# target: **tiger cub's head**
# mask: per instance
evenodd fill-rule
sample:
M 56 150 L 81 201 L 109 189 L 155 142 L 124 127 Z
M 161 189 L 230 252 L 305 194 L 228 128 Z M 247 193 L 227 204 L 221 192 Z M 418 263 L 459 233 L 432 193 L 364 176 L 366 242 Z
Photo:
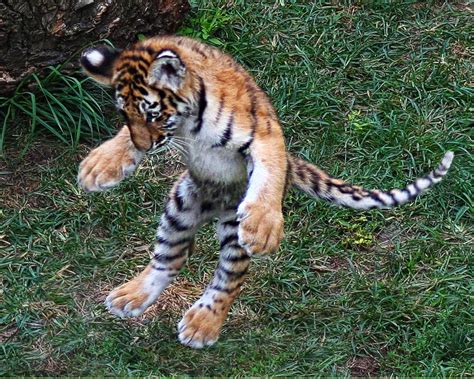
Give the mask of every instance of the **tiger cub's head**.
M 194 101 L 193 96 L 194 81 L 174 45 L 163 43 L 158 39 L 140 42 L 130 48 L 121 51 L 107 46 L 101 46 L 88 49 L 84 51 L 81 57 L 81 64 L 87 74 L 100 83 L 114 87 L 117 107 L 124 116 L 131 132 L 132 141 L 139 150 L 146 151 L 156 148 L 167 143 L 173 135 L 177 119 L 184 113 L 189 111 Z

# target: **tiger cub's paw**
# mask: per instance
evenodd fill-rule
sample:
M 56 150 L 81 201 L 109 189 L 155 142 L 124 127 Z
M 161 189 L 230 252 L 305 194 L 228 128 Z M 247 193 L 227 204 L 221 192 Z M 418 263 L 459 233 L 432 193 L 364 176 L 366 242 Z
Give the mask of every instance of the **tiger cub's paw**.
M 123 179 L 131 174 L 136 168 L 144 154 L 137 150 L 130 139 L 130 134 L 126 126 L 115 137 L 107 141 L 90 152 L 88 156 L 81 162 L 78 175 L 78 183 L 81 188 L 88 192 L 105 190 L 116 185 Z
M 135 317 L 141 315 L 157 298 L 161 292 L 162 288 L 154 282 L 152 275 L 152 268 L 147 267 L 140 275 L 126 283 L 114 289 L 107 297 L 105 301 L 106 306 L 111 313 L 122 318 L 127 317 Z
M 222 326 L 228 313 L 230 305 L 223 302 L 218 303 L 216 302 L 207 303 L 207 301 L 199 300 L 187 311 L 178 325 L 178 338 L 182 344 L 194 348 L 201 348 L 212 345 L 218 340 Z
M 283 237 L 283 217 L 281 209 L 275 209 L 265 204 L 247 203 L 245 201 L 238 207 L 238 218 L 240 221 L 238 233 L 239 240 L 239 244 L 245 248 L 249 254 L 266 254 L 274 252 L 278 249 L 280 243 Z

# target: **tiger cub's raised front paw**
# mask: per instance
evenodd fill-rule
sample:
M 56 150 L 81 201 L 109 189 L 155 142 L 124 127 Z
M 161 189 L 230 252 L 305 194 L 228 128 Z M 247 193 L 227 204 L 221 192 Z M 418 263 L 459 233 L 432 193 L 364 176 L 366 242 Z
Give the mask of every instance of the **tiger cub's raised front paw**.
M 276 209 L 264 204 L 252 203 L 248 203 L 244 201 L 240 205 L 237 212 L 240 223 L 238 232 L 239 244 L 246 249 L 249 254 L 266 254 L 274 252 L 278 249 L 280 243 L 283 237 L 283 217 L 281 209 Z
M 131 140 L 128 128 L 125 125 L 120 132 L 114 137 L 93 150 L 89 154 L 80 164 L 78 176 L 78 183 L 81 188 L 88 192 L 106 190 L 116 185 L 122 180 L 133 172 L 143 157 L 143 153 L 136 149 Z

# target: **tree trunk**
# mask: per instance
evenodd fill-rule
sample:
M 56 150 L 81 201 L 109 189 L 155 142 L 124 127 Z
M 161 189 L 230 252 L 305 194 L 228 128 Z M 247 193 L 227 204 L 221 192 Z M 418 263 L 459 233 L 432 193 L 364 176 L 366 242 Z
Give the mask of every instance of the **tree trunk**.
M 9 95 L 24 77 L 31 73 L 40 71 L 47 66 L 59 64 L 71 59 L 69 66 L 74 67 L 78 65 L 78 53 L 89 45 L 102 39 L 109 39 L 116 47 L 124 47 L 137 40 L 138 34 L 151 35 L 175 32 L 190 9 L 187 0 L 0 0 L 0 95 Z

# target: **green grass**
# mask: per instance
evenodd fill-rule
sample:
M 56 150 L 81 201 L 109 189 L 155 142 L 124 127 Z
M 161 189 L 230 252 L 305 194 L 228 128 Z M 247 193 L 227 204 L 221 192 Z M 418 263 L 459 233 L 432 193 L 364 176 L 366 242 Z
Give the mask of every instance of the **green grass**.
M 217 264 L 217 248 L 212 227 L 205 228 L 198 240 L 198 248 L 182 275 L 150 314 L 137 320 L 124 321 L 107 314 L 102 303 L 108 291 L 140 271 L 148 261 L 146 247 L 150 244 L 167 191 L 179 169 L 171 156 L 145 163 L 134 177 L 109 193 L 88 195 L 78 191 L 75 181 L 78 163 L 90 147 L 81 146 L 75 152 L 61 144 L 36 139 L 22 161 L 17 159 L 17 146 L 29 136 L 21 133 L 20 142 L 9 142 L 1 176 L 0 238 L 2 291 L 0 314 L 0 375 L 272 375 L 328 375 L 473 376 L 472 271 L 473 229 L 472 202 L 473 164 L 472 15 L 462 3 L 405 2 L 333 5 L 317 2 L 276 1 L 247 2 L 203 1 L 182 33 L 196 35 L 222 47 L 245 65 L 270 95 L 282 121 L 290 150 L 316 163 L 333 174 L 369 187 L 396 188 L 434 167 L 446 149 L 456 151 L 454 164 L 445 181 L 414 203 L 386 212 L 359 212 L 336 208 L 292 192 L 285 201 L 286 237 L 279 252 L 269 258 L 255 259 L 250 277 L 229 318 L 218 345 L 200 352 L 181 346 L 176 339 L 176 324 L 188 306 L 198 297 Z
M 37 132 L 49 133 L 66 145 L 77 146 L 80 140 L 91 139 L 111 132 L 113 128 L 113 122 L 105 117 L 103 111 L 112 108 L 112 99 L 108 91 L 97 85 L 89 78 L 63 72 L 62 66 L 51 66 L 45 76 L 41 77 L 34 73 L 25 78 L 19 85 L 13 95 L 9 97 L 0 97 L 0 113 L 2 117 L 0 123 L 0 154 L 4 154 L 5 137 L 19 130 L 23 132 L 28 131 L 33 138 Z M 31 141 L 25 141 L 25 150 Z

